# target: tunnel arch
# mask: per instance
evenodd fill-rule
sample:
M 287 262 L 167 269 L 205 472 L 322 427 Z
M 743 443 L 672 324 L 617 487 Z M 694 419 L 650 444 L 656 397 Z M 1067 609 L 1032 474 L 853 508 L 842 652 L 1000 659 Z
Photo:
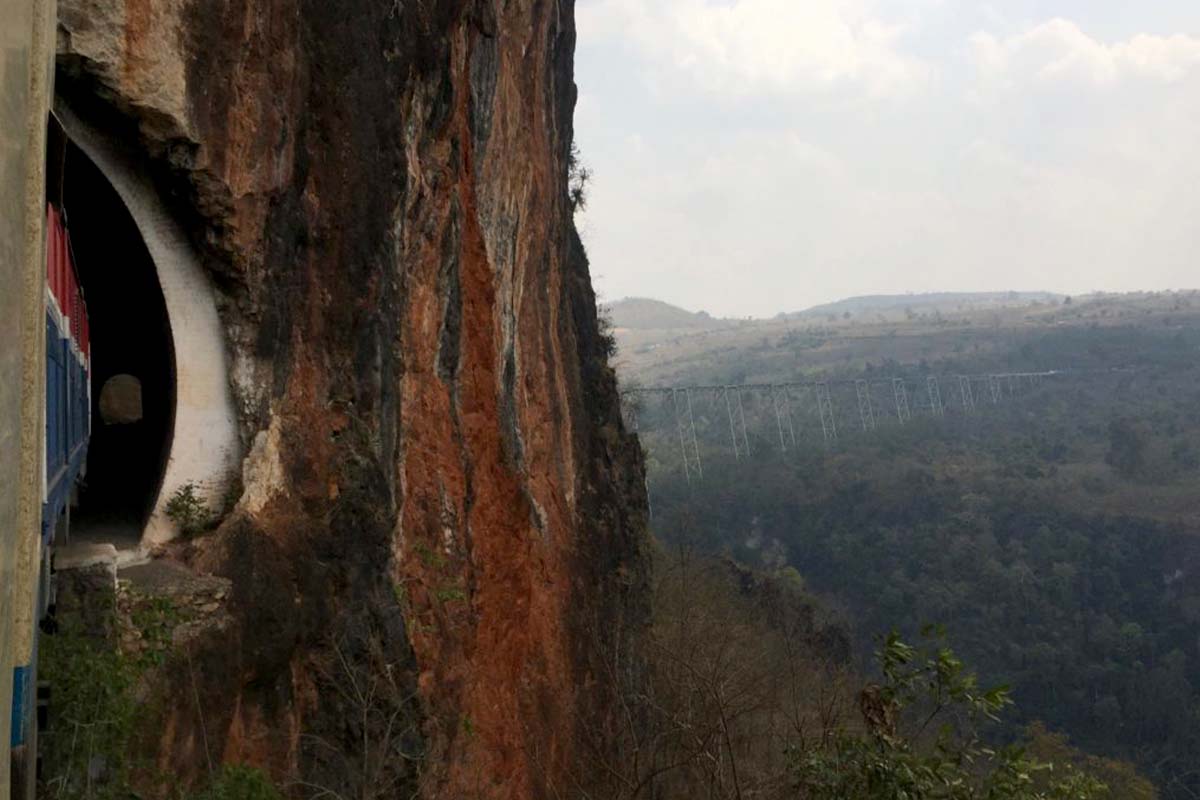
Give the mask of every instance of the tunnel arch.
M 161 334 L 170 353 L 170 428 L 162 438 L 158 474 L 152 488 L 147 489 L 134 543 L 144 547 L 172 539 L 179 531 L 164 511 L 172 495 L 189 484 L 214 510 L 222 503 L 239 462 L 239 443 L 223 330 L 217 310 L 215 290 L 183 228 L 164 205 L 143 164 L 121 144 L 77 116 L 60 98 L 55 107 L 70 144 L 105 180 L 136 229 L 161 296 L 163 315 Z M 142 384 L 146 420 L 161 412 L 163 394 L 142 375 L 127 369 Z M 99 395 L 105 382 L 121 372 L 93 375 L 93 412 L 98 412 Z M 93 438 L 101 434 L 103 420 L 93 419 Z M 99 343 L 93 347 L 94 359 L 100 359 Z M 76 219 L 86 213 L 85 207 L 75 209 Z M 103 298 L 88 296 L 89 307 Z M 87 483 L 100 482 L 97 476 L 89 475 Z M 140 423 L 115 428 L 135 429 Z M 161 373 L 151 370 L 148 374 L 152 379 Z

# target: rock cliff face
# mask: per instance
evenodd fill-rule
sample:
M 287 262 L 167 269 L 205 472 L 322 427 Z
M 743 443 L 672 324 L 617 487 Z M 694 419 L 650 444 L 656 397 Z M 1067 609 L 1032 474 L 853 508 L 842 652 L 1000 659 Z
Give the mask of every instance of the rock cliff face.
M 327 788 L 343 794 L 462 798 L 563 796 L 589 780 L 590 763 L 602 755 L 605 699 L 596 662 L 642 615 L 644 510 L 639 449 L 620 423 L 615 387 L 598 330 L 586 259 L 573 226 L 566 188 L 575 98 L 573 0 L 60 0 L 58 93 L 77 114 L 143 152 L 167 201 L 189 230 L 220 293 L 244 452 L 241 499 L 214 536 L 184 550 L 197 567 L 232 578 L 229 623 L 188 643 L 163 694 L 161 724 L 145 736 L 160 768 L 197 780 L 218 760 L 261 764 L 301 795 Z

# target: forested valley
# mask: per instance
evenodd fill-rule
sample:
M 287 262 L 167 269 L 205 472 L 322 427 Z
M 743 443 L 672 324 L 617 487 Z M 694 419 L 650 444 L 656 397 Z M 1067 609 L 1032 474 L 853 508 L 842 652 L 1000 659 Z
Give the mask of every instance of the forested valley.
M 648 461 L 653 530 L 667 553 L 693 552 L 722 558 L 809 594 L 848 643 L 847 668 L 878 676 L 872 653 L 886 653 L 889 633 L 917 642 L 928 625 L 940 626 L 957 654 L 979 671 L 981 684 L 1010 686 L 1015 707 L 988 736 L 996 745 L 1028 739 L 1031 730 L 1099 757 L 1135 765 L 1165 799 L 1200 795 L 1200 531 L 1200 322 L 1192 309 L 1193 296 L 1163 294 L 1019 303 L 1008 309 L 943 311 L 859 320 L 853 314 L 737 325 L 696 333 L 663 332 L 649 345 L 647 331 L 621 329 L 619 308 L 613 313 L 618 345 L 640 348 L 625 364 L 626 416 L 638 428 Z M 1046 372 L 1042 378 L 1004 379 L 998 396 L 978 377 L 968 403 L 958 376 L 981 376 Z M 831 440 L 817 409 L 814 381 L 830 386 L 838 434 Z M 872 425 L 865 424 L 855 381 L 872 385 Z M 943 411 L 934 413 L 928 378 L 939 379 Z M 911 406 L 909 419 L 897 407 L 897 377 Z M 743 386 L 730 405 L 730 390 L 681 388 Z

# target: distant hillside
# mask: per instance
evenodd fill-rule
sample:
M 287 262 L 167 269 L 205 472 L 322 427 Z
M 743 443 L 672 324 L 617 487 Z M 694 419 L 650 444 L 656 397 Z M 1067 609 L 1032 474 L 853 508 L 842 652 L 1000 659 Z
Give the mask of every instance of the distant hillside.
M 714 328 L 726 324 L 721 320 L 715 319 L 705 312 L 691 312 L 662 301 L 646 298 L 626 298 L 606 305 L 605 309 L 609 314 L 614 327 L 620 329 L 639 330 L 686 329 Z
M 803 316 L 741 323 L 711 330 L 620 333 L 616 371 L 630 398 L 624 411 L 644 450 L 653 532 L 667 549 L 727 558 L 801 584 L 847 619 L 857 664 L 876 648 L 881 631 L 915 632 L 932 620 L 945 626 L 960 657 L 977 668 L 981 684 L 1011 685 L 1016 712 L 1000 738 L 1014 739 L 1035 719 L 1103 758 L 1128 757 L 1162 788 L 1111 791 L 1109 797 L 1198 800 L 1200 793 L 1200 652 L 1195 646 L 1200 590 L 1200 511 L 1195 495 L 1200 476 L 1200 291 L 1079 295 L 1034 305 L 1038 294 L 918 295 L 855 298 Z M 1052 373 L 1040 382 L 989 377 L 1014 372 Z M 693 386 L 682 394 L 652 390 Z
M 805 310 L 786 315 L 792 318 L 816 316 L 831 314 L 898 311 L 908 309 L 916 313 L 937 310 L 945 312 L 1001 306 L 1028 305 L 1038 302 L 1044 303 L 1061 301 L 1062 296 L 1046 292 L 1013 292 L 946 292 L 898 295 L 873 295 L 848 298 L 831 303 L 815 306 Z

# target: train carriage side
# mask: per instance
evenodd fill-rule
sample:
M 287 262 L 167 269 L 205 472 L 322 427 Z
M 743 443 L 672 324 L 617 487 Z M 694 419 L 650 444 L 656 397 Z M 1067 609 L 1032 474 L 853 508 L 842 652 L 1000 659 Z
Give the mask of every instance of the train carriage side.
M 75 268 L 63 214 L 52 205 L 48 209 L 47 230 L 46 351 L 46 458 L 42 538 L 46 547 L 53 543 L 56 523 L 63 521 L 75 483 L 82 477 L 86 463 L 87 446 L 91 431 L 90 346 L 86 307 Z
M 19 797 L 28 782 L 21 776 L 34 768 L 36 755 L 37 657 L 38 626 L 46 619 L 52 605 L 51 560 L 54 546 L 61 543 L 69 527 L 70 505 L 74 491 L 85 470 L 88 439 L 91 431 L 90 356 L 89 329 L 85 303 L 74 266 L 63 212 L 50 204 L 46 220 L 45 353 L 45 432 L 43 450 L 42 521 L 36 545 L 38 575 L 31 581 L 34 630 L 28 631 L 26 639 L 33 646 L 14 664 L 9 745 L 12 749 L 14 797 Z

